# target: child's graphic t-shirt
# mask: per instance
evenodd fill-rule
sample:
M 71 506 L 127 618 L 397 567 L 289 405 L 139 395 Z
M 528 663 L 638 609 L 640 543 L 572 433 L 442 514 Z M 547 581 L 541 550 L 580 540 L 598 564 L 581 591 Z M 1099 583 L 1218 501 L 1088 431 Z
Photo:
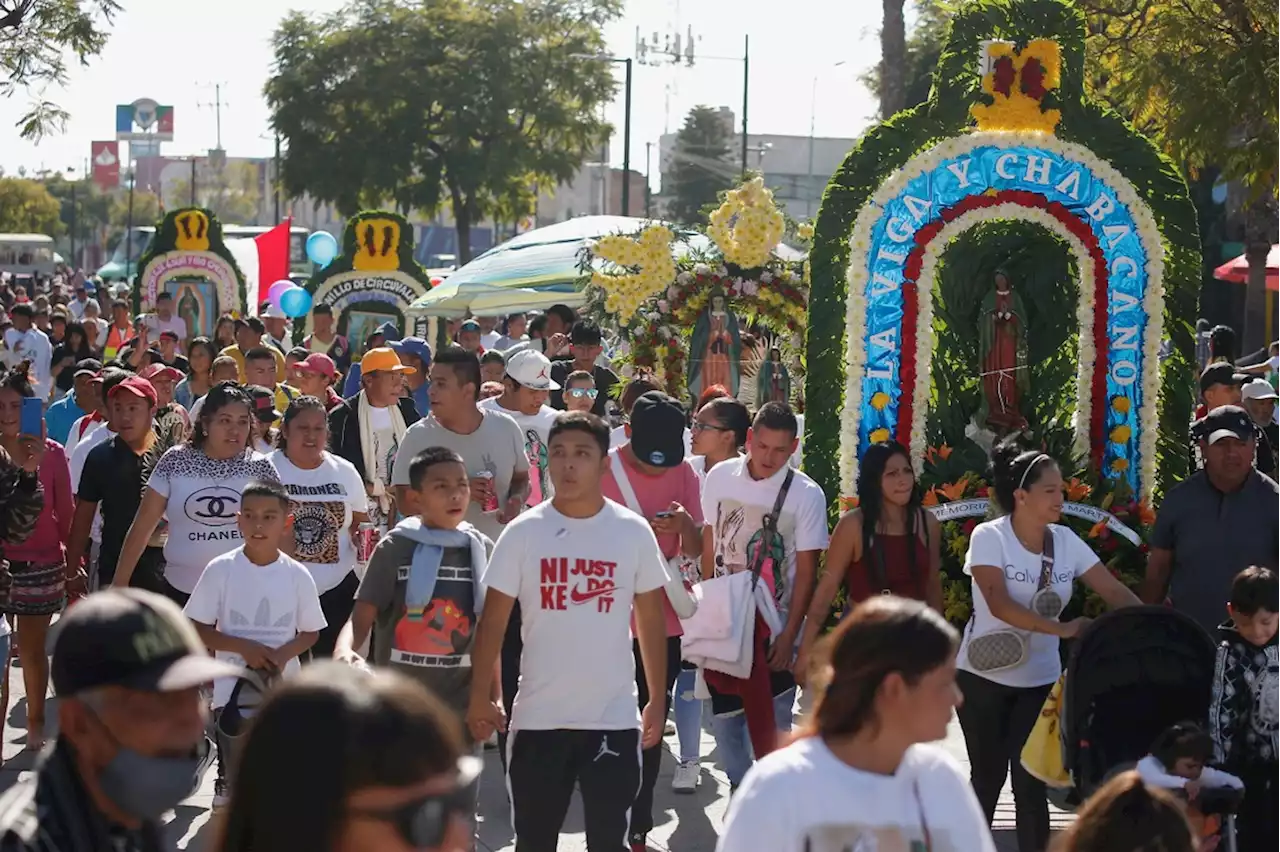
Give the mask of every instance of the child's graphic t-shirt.
M 255 565 L 245 556 L 242 547 L 212 560 L 199 579 L 183 611 L 193 621 L 210 626 L 227 635 L 250 640 L 272 648 L 278 648 L 295 638 L 299 632 L 318 632 L 327 625 L 315 583 L 305 566 L 283 553 L 270 565 Z M 213 707 L 224 707 L 230 697 L 235 678 L 225 678 L 215 681 Z M 219 650 L 216 657 L 240 665 L 245 664 L 242 656 Z M 289 661 L 283 674 L 287 676 L 298 671 L 300 662 L 295 658 Z

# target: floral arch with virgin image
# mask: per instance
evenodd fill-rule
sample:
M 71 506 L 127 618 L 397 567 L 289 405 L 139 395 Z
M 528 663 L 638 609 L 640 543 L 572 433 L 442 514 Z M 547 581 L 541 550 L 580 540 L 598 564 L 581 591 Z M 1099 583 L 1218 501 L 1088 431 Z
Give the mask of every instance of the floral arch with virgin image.
M 1061 462 L 1091 523 L 1095 538 L 1117 525 L 1145 527 L 1150 503 L 1187 472 L 1186 431 L 1193 403 L 1191 318 L 1195 317 L 1200 271 L 1196 216 L 1177 168 L 1116 115 L 1086 98 L 1083 81 L 1085 22 L 1068 0 L 969 0 L 954 16 L 929 100 L 869 131 L 830 181 L 815 224 L 807 353 L 806 469 L 831 494 L 853 497 L 860 455 L 872 443 L 893 438 L 907 447 L 933 503 L 976 499 L 969 516 L 986 511 L 984 473 L 991 444 L 1007 433 L 1023 432 Z

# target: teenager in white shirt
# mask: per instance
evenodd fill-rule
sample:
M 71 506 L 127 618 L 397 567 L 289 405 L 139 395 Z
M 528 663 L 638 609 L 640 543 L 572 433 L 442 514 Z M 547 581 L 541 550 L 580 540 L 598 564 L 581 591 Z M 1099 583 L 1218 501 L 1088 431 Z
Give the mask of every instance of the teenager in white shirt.
M 53 386 L 51 371 L 52 345 L 47 335 L 34 325 L 34 311 L 29 303 L 15 304 L 9 311 L 12 327 L 5 331 L 4 338 L 6 362 L 11 368 L 25 361 L 30 362 L 29 374 L 35 397 L 47 403 Z
M 967 700 L 958 714 L 965 737 L 974 788 L 990 825 L 1002 787 L 1011 768 L 1020 852 L 1042 851 L 1048 843 L 1050 824 L 1044 784 L 1022 768 L 1021 749 L 1038 718 L 1046 696 L 1061 674 L 1059 641 L 1076 637 L 1089 621 L 1082 617 L 1063 623 L 1058 617 L 1071 597 L 1076 579 L 1080 579 L 1112 608 L 1139 604 L 1137 597 L 1106 570 L 1088 546 L 1070 528 L 1058 525 L 1064 500 L 1064 481 L 1055 459 L 1038 451 L 1023 451 L 1009 439 L 992 450 L 993 490 L 1000 508 L 1010 514 L 977 526 L 971 536 L 963 570 L 972 576 L 973 615 L 966 627 L 958 659 L 958 682 Z
M 552 428 L 549 441 L 554 497 L 511 521 L 499 539 L 483 577 L 487 593 L 473 648 L 473 676 L 467 724 L 479 742 L 507 723 L 501 701 L 492 698 L 493 673 L 510 612 L 518 599 L 522 613 L 523 648 L 520 686 L 513 709 L 508 740 L 508 782 L 517 847 L 523 852 L 553 852 L 576 782 L 582 791 L 588 852 L 616 852 L 625 846 L 631 809 L 640 781 L 640 748 L 656 745 L 663 734 L 666 655 L 663 602 L 668 573 L 653 531 L 644 519 L 604 497 L 601 482 L 608 465 L 608 428 L 594 414 L 563 413 Z M 630 626 L 632 611 L 649 695 L 655 697 L 639 712 Z
M 921 603 L 891 596 L 878 596 L 862 604 L 823 641 L 824 662 L 815 677 L 824 688 L 802 737 L 758 761 L 750 770 L 731 802 L 716 852 L 826 852 L 830 850 L 955 850 L 994 852 L 994 844 L 978 802 L 959 765 L 936 741 L 944 738 L 953 709 L 963 702 L 956 681 L 957 632 L 935 611 Z
M 478 409 L 497 411 L 511 417 L 521 429 L 529 462 L 529 476 L 530 486 L 528 505 L 536 505 L 549 496 L 550 488 L 547 466 L 547 439 L 558 412 L 546 404 L 551 391 L 560 389 L 560 385 L 550 379 L 551 363 L 545 355 L 527 349 L 513 354 L 505 361 L 504 390 L 501 396 L 479 401 Z

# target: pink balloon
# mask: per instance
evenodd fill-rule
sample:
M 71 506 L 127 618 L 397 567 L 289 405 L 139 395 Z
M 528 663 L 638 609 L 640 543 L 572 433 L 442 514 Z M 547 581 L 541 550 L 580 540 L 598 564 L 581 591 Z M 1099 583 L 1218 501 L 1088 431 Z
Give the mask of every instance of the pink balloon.
M 282 279 L 273 283 L 270 287 L 267 293 L 267 300 L 276 307 L 280 307 L 280 299 L 285 292 L 295 284 L 289 279 Z

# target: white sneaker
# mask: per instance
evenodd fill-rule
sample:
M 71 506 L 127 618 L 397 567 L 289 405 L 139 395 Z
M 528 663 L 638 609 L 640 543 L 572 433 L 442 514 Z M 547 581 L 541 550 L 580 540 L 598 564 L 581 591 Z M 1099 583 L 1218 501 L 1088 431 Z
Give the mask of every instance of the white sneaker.
M 672 782 L 672 791 L 678 793 L 690 794 L 695 792 L 700 782 L 700 763 L 696 760 L 680 761 L 675 770 Z

